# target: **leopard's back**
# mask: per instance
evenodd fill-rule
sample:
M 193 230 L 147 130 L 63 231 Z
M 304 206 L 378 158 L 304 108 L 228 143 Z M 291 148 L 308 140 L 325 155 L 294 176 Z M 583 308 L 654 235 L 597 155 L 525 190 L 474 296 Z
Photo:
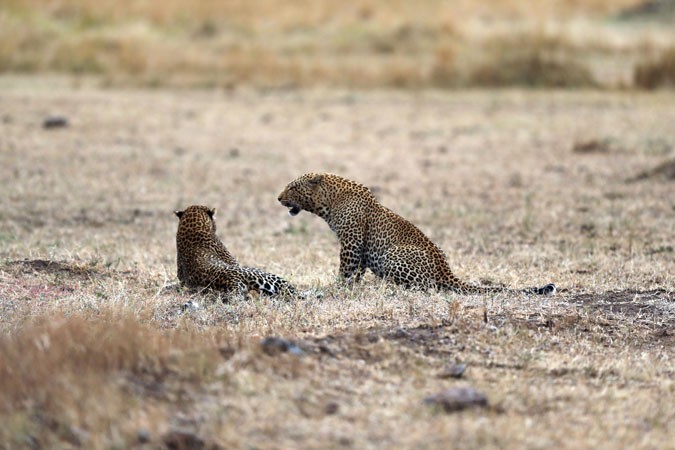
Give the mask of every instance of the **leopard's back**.
M 292 294 L 295 290 L 292 285 L 280 277 L 263 271 L 259 269 L 241 266 L 238 262 L 216 235 L 216 228 L 214 220 L 215 209 L 199 205 L 193 205 L 182 211 L 176 211 L 179 221 L 176 237 L 177 255 L 177 274 L 180 281 L 190 287 L 207 287 L 230 293 L 245 293 L 252 290 L 271 295 Z

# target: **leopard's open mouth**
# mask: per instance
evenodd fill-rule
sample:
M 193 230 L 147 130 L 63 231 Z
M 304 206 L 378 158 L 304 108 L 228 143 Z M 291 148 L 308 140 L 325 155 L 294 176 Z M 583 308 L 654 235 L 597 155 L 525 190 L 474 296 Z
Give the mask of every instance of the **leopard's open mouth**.
M 281 204 L 289 209 L 289 215 L 291 216 L 295 216 L 301 212 L 303 208 L 301 208 L 295 204 L 287 201 L 281 201 Z

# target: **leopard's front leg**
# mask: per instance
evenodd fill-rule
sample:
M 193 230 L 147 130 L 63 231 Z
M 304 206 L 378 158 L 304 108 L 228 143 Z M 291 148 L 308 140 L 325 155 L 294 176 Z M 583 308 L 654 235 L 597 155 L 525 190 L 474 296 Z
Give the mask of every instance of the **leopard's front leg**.
M 366 268 L 362 265 L 361 248 L 359 245 L 342 245 L 340 253 L 340 259 L 339 276 L 348 283 L 359 282 Z
M 347 215 L 342 217 L 340 221 L 331 225 L 339 239 L 341 247 L 340 252 L 340 258 L 339 275 L 342 280 L 348 283 L 359 282 L 366 268 L 364 264 L 363 254 L 365 246 L 365 228 L 362 220 L 359 216 Z

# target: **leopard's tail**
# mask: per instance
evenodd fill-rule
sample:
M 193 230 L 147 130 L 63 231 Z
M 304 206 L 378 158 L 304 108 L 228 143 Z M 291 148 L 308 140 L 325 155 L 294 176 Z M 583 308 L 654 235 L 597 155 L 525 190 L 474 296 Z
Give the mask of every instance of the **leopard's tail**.
M 458 279 L 450 269 L 446 267 L 444 280 L 438 286 L 443 289 L 456 292 L 462 294 L 485 294 L 502 293 L 519 294 L 524 293 L 534 295 L 551 295 L 555 293 L 557 289 L 555 284 L 551 283 L 541 287 L 536 287 L 521 289 L 513 289 L 505 287 L 495 286 L 478 286 L 467 283 Z
M 246 267 L 241 267 L 242 276 L 247 285 L 249 290 L 253 290 L 267 295 L 274 296 L 282 295 L 293 296 L 297 294 L 297 289 L 287 281 L 278 276 L 256 268 Z

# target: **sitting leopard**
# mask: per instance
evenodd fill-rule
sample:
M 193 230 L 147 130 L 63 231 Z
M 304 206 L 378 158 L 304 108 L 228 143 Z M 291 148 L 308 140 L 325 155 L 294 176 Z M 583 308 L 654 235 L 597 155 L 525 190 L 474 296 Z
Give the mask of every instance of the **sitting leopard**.
M 486 287 L 471 285 L 459 280 L 450 269 L 444 253 L 413 224 L 379 203 L 367 187 L 333 174 L 308 173 L 292 181 L 278 197 L 279 203 L 288 208 L 291 216 L 295 216 L 303 209 L 324 219 L 337 236 L 341 244 L 339 274 L 346 282 L 358 281 L 367 268 L 378 276 L 408 287 L 433 288 L 464 293 L 486 293 L 512 291 L 502 287 Z M 523 292 L 541 294 L 553 294 L 556 289 L 555 285 L 549 284 L 543 287 L 527 289 Z
M 214 220 L 215 210 L 204 206 L 191 206 L 183 211 L 174 211 L 179 220 L 176 237 L 177 253 L 177 274 L 180 281 L 189 287 L 209 287 L 229 293 L 247 294 L 251 290 L 270 295 L 291 295 L 296 293 L 295 288 L 282 278 L 255 268 L 241 266 L 216 235 L 216 228 Z

